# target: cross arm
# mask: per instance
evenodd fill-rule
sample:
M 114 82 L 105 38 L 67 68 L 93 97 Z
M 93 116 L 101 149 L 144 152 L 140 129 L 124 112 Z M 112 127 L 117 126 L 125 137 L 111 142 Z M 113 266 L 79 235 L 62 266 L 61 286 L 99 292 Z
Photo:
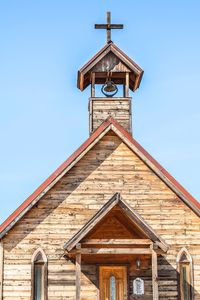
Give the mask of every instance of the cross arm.
M 95 29 L 123 29 L 123 24 L 109 24 L 111 25 L 107 24 L 95 24 Z

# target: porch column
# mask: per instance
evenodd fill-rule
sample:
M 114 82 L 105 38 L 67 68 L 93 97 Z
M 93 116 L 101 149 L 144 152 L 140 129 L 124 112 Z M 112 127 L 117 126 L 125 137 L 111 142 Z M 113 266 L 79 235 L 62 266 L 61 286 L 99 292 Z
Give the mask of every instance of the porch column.
M 77 250 L 76 255 L 76 300 L 80 300 L 81 299 L 80 295 L 81 297 L 81 246 L 79 243 L 76 247 Z
M 158 287 L 158 283 L 157 279 L 158 275 L 157 266 L 157 254 L 155 250 L 154 249 L 153 244 L 152 247 L 152 280 L 153 296 L 153 300 L 158 300 L 159 298 Z

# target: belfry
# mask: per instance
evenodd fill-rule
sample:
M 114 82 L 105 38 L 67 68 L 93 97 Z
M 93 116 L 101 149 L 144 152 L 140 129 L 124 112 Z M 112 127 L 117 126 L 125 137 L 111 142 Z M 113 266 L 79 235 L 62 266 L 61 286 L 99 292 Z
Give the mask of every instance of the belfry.
M 91 87 L 91 96 L 89 100 L 89 126 L 90 134 L 98 128 L 102 122 L 106 120 L 109 116 L 113 118 L 130 133 L 132 132 L 132 120 L 131 113 L 132 115 L 131 103 L 132 99 L 129 95 L 129 90 L 134 92 L 139 86 L 144 71 L 131 59 L 111 41 L 111 29 L 122 29 L 124 25 L 116 24 L 110 24 L 110 14 L 108 11 L 107 16 L 107 24 L 96 24 L 94 28 L 107 29 L 107 44 L 78 71 L 78 88 L 82 91 L 90 85 Z M 96 95 L 94 87 L 101 85 L 101 92 L 102 96 Z
M 78 71 L 78 88 L 82 91 L 90 86 L 91 92 L 89 99 L 89 138 L 44 181 L 0 226 L 0 300 L 153 300 L 200 300 L 200 203 L 183 188 L 132 136 L 132 100 L 130 92 L 134 92 L 139 86 L 144 72 L 141 68 L 111 41 L 111 29 L 123 29 L 123 24 L 112 24 L 110 13 L 107 13 L 107 24 L 95 24 L 95 29 L 107 29 L 107 44 Z

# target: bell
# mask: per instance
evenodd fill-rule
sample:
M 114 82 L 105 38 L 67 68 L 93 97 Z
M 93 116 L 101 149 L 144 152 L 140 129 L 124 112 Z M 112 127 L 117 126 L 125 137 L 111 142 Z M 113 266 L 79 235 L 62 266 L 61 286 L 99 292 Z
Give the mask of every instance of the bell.
M 104 85 L 103 85 L 101 90 L 103 94 L 107 97 L 113 97 L 118 91 L 118 89 L 114 82 L 109 79 L 108 79 Z
M 116 91 L 116 85 L 110 80 L 105 84 L 104 89 L 104 91 L 108 92 L 112 92 Z

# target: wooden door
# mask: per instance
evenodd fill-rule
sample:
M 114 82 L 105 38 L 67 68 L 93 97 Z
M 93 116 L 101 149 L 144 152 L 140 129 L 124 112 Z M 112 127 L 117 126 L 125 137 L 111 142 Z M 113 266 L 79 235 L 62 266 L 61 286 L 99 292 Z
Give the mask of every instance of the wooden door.
M 127 270 L 126 266 L 101 266 L 100 268 L 99 277 L 100 281 L 99 279 L 100 287 L 99 285 L 100 291 L 100 300 L 127 300 Z

